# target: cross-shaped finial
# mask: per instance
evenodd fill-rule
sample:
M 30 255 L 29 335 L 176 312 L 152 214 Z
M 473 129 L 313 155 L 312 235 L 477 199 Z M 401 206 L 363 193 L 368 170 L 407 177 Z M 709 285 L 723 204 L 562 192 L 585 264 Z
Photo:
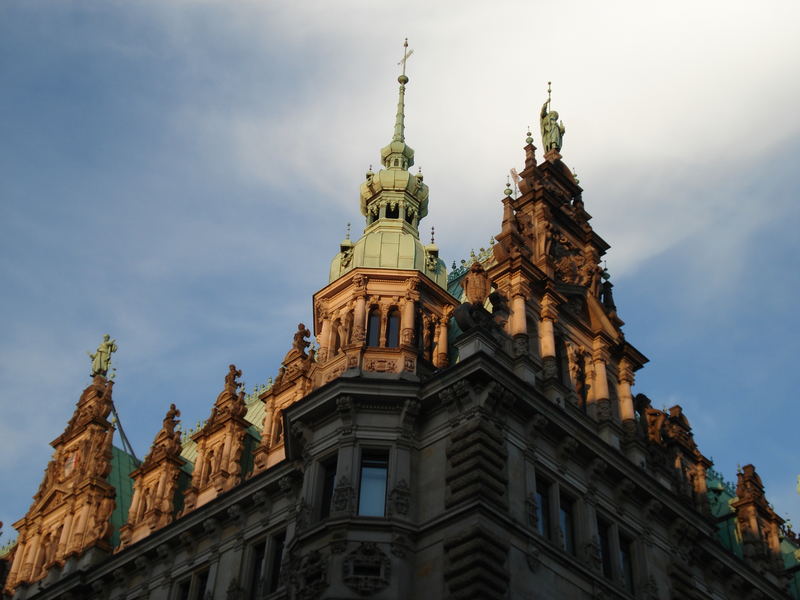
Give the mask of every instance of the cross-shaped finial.
M 398 61 L 398 66 L 402 65 L 402 75 L 405 76 L 406 67 L 406 63 L 409 57 L 413 54 L 414 50 L 408 50 L 408 43 L 407 38 L 405 38 L 404 45 L 404 53 L 403 57 L 399 63 Z

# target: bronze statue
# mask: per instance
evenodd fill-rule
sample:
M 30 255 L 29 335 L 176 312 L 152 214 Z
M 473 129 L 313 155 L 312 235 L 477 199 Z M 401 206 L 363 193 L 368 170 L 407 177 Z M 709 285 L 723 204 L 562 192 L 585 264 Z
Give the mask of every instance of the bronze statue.
M 109 335 L 105 334 L 102 341 L 94 354 L 88 353 L 92 361 L 91 370 L 91 376 L 93 377 L 97 375 L 106 376 L 110 365 L 111 358 L 111 354 L 118 349 L 115 340 L 111 340 Z
M 563 122 L 559 122 L 559 117 L 558 112 L 550 110 L 550 82 L 548 82 L 548 98 L 542 107 L 540 117 L 540 123 L 543 147 L 545 153 L 551 150 L 561 151 L 565 129 Z

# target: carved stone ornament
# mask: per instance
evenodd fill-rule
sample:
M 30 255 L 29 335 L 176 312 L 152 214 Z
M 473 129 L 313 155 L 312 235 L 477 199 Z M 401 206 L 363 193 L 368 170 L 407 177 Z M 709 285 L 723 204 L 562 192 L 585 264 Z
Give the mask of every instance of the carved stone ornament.
M 355 495 L 354 489 L 349 479 L 345 476 L 341 476 L 338 481 L 334 490 L 331 505 L 331 509 L 335 512 L 344 512 L 349 514 L 354 511 Z
M 343 562 L 343 580 L 345 584 L 357 593 L 363 595 L 375 594 L 389 586 L 391 575 L 391 562 L 387 555 L 373 542 L 363 542 L 353 551 L 347 554 Z
M 474 262 L 463 279 L 462 284 L 467 301 L 472 304 L 483 306 L 491 291 L 491 285 L 485 270 L 478 262 Z
M 411 495 L 408 483 L 403 479 L 401 479 L 393 490 L 389 493 L 389 515 L 396 514 L 406 516 L 409 512 Z
M 316 550 L 299 559 L 290 560 L 282 572 L 288 572 L 290 586 L 294 592 L 291 597 L 303 600 L 317 600 L 328 586 L 328 559 L 320 552 Z

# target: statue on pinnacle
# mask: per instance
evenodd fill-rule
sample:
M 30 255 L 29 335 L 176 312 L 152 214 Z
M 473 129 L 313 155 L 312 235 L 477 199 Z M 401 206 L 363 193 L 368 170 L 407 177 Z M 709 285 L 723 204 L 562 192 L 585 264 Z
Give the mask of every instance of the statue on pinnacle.
M 105 334 L 102 341 L 94 354 L 88 353 L 91 360 L 91 377 L 99 375 L 105 377 L 108 372 L 111 360 L 111 354 L 117 351 L 118 347 L 115 340 L 111 340 L 109 334 Z
M 540 117 L 540 122 L 542 141 L 545 154 L 552 150 L 560 152 L 563 142 L 563 137 L 565 133 L 565 127 L 563 122 L 559 122 L 559 117 L 558 112 L 550 110 L 551 97 L 551 82 L 548 82 L 548 98 L 542 107 Z

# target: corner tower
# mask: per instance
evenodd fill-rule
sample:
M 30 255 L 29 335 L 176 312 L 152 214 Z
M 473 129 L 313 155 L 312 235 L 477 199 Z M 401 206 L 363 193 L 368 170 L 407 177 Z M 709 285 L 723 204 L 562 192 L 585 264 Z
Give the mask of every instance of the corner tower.
M 447 278 L 446 268 L 434 243 L 423 245 L 419 235 L 420 221 L 427 215 L 429 191 L 421 173 L 413 174 L 408 171 L 414 163 L 414 151 L 405 141 L 405 92 L 409 79 L 404 72 L 409 53 L 407 41 L 404 45 L 403 71 L 399 78 L 399 94 L 393 137 L 380 152 L 382 168 L 375 174 L 370 168 L 360 188 L 360 207 L 365 220 L 364 234 L 355 242 L 345 238 L 331 264 L 329 284 L 314 296 L 314 328 L 320 347 L 317 359 L 323 383 L 351 369 L 367 372 L 419 374 L 432 367 L 442 367 L 447 365 L 447 325 L 456 301 L 446 292 Z

